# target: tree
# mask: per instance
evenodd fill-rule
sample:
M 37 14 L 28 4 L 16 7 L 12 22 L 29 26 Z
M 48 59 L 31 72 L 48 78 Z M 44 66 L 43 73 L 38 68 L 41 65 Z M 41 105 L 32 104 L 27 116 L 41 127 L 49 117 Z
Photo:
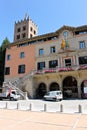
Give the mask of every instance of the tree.
M 3 41 L 1 45 L 2 52 L 3 51 L 5 51 L 7 45 L 11 43 L 10 42 L 7 37 L 3 40 Z
M 6 46 L 10 44 L 10 42 L 7 37 L 3 40 L 3 41 L 0 48 L 0 86 L 2 86 L 4 79 L 4 74 L 5 60 L 5 56 L 6 50 Z

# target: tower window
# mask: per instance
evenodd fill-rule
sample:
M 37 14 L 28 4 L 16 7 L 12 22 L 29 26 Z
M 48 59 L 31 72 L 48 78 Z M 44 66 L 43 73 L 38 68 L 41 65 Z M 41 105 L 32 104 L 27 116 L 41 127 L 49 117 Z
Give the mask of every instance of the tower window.
M 22 36 L 22 38 L 25 38 L 26 37 L 26 33 L 23 33 Z
M 34 28 L 30 27 L 30 31 L 34 30 L 32 29 Z
M 30 38 L 32 38 L 32 34 L 30 34 Z
M 19 28 L 18 27 L 17 32 L 20 32 L 21 30 L 21 28 Z
M 34 29 L 34 34 L 36 34 L 36 31 Z
M 23 26 L 23 31 L 27 30 L 26 29 L 26 26 Z
M 20 35 L 17 35 L 17 39 L 20 39 Z

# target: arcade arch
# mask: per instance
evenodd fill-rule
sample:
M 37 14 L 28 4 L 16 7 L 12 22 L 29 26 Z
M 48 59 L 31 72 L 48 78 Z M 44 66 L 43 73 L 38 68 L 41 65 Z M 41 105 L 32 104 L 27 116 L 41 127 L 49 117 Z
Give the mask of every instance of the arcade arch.
M 49 91 L 52 91 L 59 90 L 59 84 L 55 82 L 54 82 L 50 84 Z
M 43 98 L 43 97 L 46 93 L 47 91 L 46 84 L 44 83 L 40 83 L 37 89 L 36 90 L 36 98 L 40 99 Z
M 77 98 L 78 96 L 78 92 L 77 81 L 75 77 L 71 76 L 69 76 L 65 77 L 65 79 L 63 81 L 63 94 L 64 98 Z

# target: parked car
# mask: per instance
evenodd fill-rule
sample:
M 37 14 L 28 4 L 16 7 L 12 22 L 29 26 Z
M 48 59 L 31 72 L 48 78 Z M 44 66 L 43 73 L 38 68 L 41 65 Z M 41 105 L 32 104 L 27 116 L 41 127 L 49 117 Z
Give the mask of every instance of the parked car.
M 44 95 L 44 100 L 49 100 L 60 101 L 64 98 L 63 97 L 62 91 L 49 91 L 49 93 L 48 91 L 46 95 Z

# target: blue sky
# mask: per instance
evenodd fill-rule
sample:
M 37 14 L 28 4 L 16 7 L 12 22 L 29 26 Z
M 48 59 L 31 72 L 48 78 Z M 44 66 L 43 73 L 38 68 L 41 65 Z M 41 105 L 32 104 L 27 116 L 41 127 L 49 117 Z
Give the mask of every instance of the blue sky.
M 14 29 L 14 24 L 16 20 L 16 22 L 19 20 L 23 19 L 27 11 L 31 19 L 35 22 L 39 29 L 38 31 L 38 35 L 40 35 L 56 31 L 58 29 L 64 25 L 73 26 L 77 27 L 75 26 L 87 25 L 87 0 L 0 0 L 0 45 L 7 36 L 11 43 L 12 41 L 13 43 Z

